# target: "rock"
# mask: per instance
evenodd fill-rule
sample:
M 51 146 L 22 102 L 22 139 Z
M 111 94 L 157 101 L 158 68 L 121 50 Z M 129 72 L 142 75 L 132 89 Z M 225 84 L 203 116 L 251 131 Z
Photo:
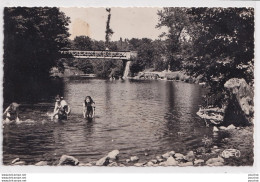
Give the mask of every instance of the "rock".
M 198 159 L 194 161 L 194 164 L 197 165 L 204 163 L 205 161 L 201 159 Z
M 232 124 L 230 125 L 226 128 L 227 130 L 236 129 L 236 127 Z
M 109 157 L 106 156 L 100 159 L 96 162 L 96 166 L 107 166 L 109 163 Z
M 96 164 L 96 162 L 94 161 L 88 163 L 92 165 L 92 166 Z
M 164 159 L 168 159 L 170 156 L 169 152 L 168 152 L 162 155 L 163 160 Z
M 123 164 L 118 165 L 121 167 L 125 167 L 125 165 Z
M 150 161 L 155 164 L 157 163 L 157 160 L 156 161 L 155 159 Z
M 193 151 L 189 151 L 185 157 L 185 161 L 186 160 L 190 162 L 192 162 L 195 158 L 194 152 Z
M 187 163 L 182 163 L 178 164 L 178 166 L 183 167 L 189 166 L 193 166 L 193 163 L 191 162 L 185 162 Z
M 78 167 L 79 166 L 93 166 L 93 164 L 91 163 L 79 163 Z
M 179 136 L 183 136 L 185 134 L 182 132 L 177 132 L 178 137 Z
M 213 149 L 218 149 L 218 147 L 217 146 L 213 146 Z
M 184 159 L 184 155 L 179 153 L 177 153 L 173 156 L 177 159 L 175 160 L 180 160 Z
M 220 126 L 219 129 L 224 130 L 228 129 L 224 126 Z
M 215 162 L 217 163 L 209 164 L 207 165 L 209 166 L 223 166 L 224 164 L 220 162 Z
M 77 160 L 75 157 L 66 155 L 62 155 L 59 161 L 58 165 L 71 165 L 75 166 L 79 164 L 78 158 Z
M 154 165 L 154 163 L 150 161 L 147 163 L 148 168 L 149 167 L 150 167 Z
M 127 164 L 128 163 L 132 161 L 130 159 L 126 159 Z
M 222 166 L 224 162 L 224 159 L 220 157 L 216 158 L 212 158 L 210 159 L 205 163 L 209 166 Z
M 16 158 L 10 163 L 13 164 L 17 162 L 20 161 L 20 158 Z
M 175 155 L 175 151 L 171 151 L 169 152 L 170 156 L 174 156 Z
M 115 150 L 111 151 L 110 153 L 108 153 L 107 157 L 110 157 L 108 158 L 113 160 L 118 159 L 119 150 Z
M 134 166 L 139 167 L 141 167 L 145 165 L 142 163 L 135 163 Z
M 150 154 L 146 153 L 143 155 L 147 156 Z
M 17 162 L 16 162 L 12 165 L 25 165 L 26 164 L 25 161 L 19 161 Z
M 35 166 L 46 166 L 47 165 L 47 161 L 41 161 L 37 163 L 36 162 Z
M 113 167 L 115 167 L 119 165 L 115 162 L 110 163 L 108 166 Z
M 218 132 L 219 130 L 215 125 L 213 128 L 213 132 Z
M 165 166 L 174 166 L 178 165 L 178 162 L 172 157 L 170 157 L 166 160 L 168 161 L 163 162 L 165 163 Z
M 136 156 L 134 156 L 129 159 L 133 162 L 139 161 L 138 160 L 140 159 Z
M 211 149 L 211 153 L 214 154 L 218 154 L 219 153 L 221 149 L 219 149 L 215 146 Z
M 244 114 L 249 123 L 253 123 L 253 116 L 252 118 L 254 111 L 254 89 L 248 85 L 244 79 L 232 78 L 233 79 L 229 79 L 224 85 L 224 86 L 229 92 L 231 96 L 235 96 L 235 98 Z
M 209 121 L 213 123 L 214 124 L 218 124 L 223 121 L 224 116 L 223 118 L 224 109 L 218 108 L 206 108 L 204 109 L 200 108 L 198 112 L 196 114 L 200 117 L 204 119 L 211 120 Z
M 107 166 L 111 161 L 112 163 L 115 162 L 114 160 L 118 159 L 119 150 L 114 150 L 110 152 L 106 155 L 106 156 L 97 161 L 96 164 L 98 166 Z
M 163 160 L 160 156 L 156 156 L 156 158 L 158 162 L 162 162 Z

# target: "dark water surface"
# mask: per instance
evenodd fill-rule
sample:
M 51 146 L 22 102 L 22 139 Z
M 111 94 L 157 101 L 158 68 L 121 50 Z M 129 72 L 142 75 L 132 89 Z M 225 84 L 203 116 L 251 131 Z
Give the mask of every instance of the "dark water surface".
M 59 159 L 61 155 L 65 154 L 74 156 L 82 162 L 96 161 L 114 149 L 120 150 L 120 160 L 123 161 L 131 156 L 137 155 L 140 159 L 140 162 L 145 161 L 165 152 L 173 150 L 183 153 L 197 148 L 202 145 L 202 138 L 206 135 L 212 137 L 212 128 L 206 128 L 204 121 L 196 115 L 202 100 L 202 96 L 205 91 L 200 85 L 179 82 L 138 80 L 113 81 L 94 79 L 74 79 L 62 81 L 64 88 L 52 87 L 56 90 L 57 93 L 64 90 L 64 97 L 70 105 L 72 110 L 68 120 L 62 123 L 52 122 L 47 114 L 51 112 L 54 106 L 53 100 L 55 91 L 51 89 L 43 97 L 40 102 L 34 104 L 23 102 L 21 117 L 24 122 L 20 124 L 5 125 L 3 131 L 3 157 L 4 164 L 8 164 L 17 157 L 25 161 L 30 165 L 42 160 L 46 160 L 51 164 Z M 96 103 L 96 117 L 92 122 L 88 122 L 82 118 L 82 103 L 86 95 L 90 95 Z M 149 156 L 143 154 L 147 152 Z

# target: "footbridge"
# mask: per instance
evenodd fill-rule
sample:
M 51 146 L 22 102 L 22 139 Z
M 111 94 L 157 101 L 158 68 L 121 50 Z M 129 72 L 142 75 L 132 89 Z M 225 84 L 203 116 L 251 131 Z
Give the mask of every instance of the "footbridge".
M 61 51 L 59 52 L 63 55 L 66 55 L 71 56 L 75 58 L 95 59 L 107 59 L 124 60 L 129 60 L 132 58 L 137 57 L 137 52 L 131 51 L 95 51 L 89 51 L 71 50 L 67 50 L 65 51 Z
M 124 71 L 123 78 L 127 78 L 129 73 L 130 63 L 131 58 L 133 58 L 137 57 L 137 52 L 133 51 L 107 51 L 109 50 L 101 51 L 89 51 L 71 50 L 63 50 L 65 51 L 60 51 L 61 55 L 77 58 L 84 59 L 108 59 L 121 60 L 123 61 Z

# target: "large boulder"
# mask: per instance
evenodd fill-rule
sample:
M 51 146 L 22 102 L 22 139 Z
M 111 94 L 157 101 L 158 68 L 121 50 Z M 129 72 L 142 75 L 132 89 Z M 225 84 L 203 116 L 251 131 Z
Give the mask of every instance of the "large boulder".
M 96 166 L 106 166 L 110 164 L 112 161 L 112 163 L 115 162 L 116 159 L 118 159 L 119 150 L 114 150 L 110 152 L 107 154 L 107 155 L 100 159 L 96 162 Z
M 210 159 L 205 163 L 209 166 L 223 166 L 224 164 L 224 159 L 220 157 L 216 157 L 218 158 L 212 158 Z
M 34 165 L 37 166 L 46 166 L 48 164 L 47 161 L 39 161 L 41 162 L 38 162 Z
M 165 166 L 177 166 L 178 164 L 178 163 L 173 157 L 169 157 L 167 160 L 167 161 L 164 162 Z
M 62 155 L 59 161 L 58 165 L 70 165 L 75 166 L 79 164 L 78 158 L 77 160 L 75 157 L 66 155 Z
M 136 156 L 132 156 L 131 158 L 130 156 L 130 161 L 132 162 L 136 162 L 140 159 Z
M 191 162 L 187 162 L 185 163 L 181 163 L 177 165 L 181 167 L 193 166 L 193 163 Z
M 181 160 L 185 158 L 186 157 L 182 154 L 178 153 L 177 152 L 174 156 L 176 160 Z
M 100 159 L 96 162 L 96 166 L 107 166 L 110 162 L 109 161 L 109 157 L 106 156 Z
M 205 161 L 201 159 L 198 159 L 194 161 L 194 165 L 199 165 L 204 163 Z
M 254 90 L 248 85 L 244 79 L 233 78 L 229 80 L 224 84 L 224 86 L 229 94 L 231 99 L 233 99 L 237 102 L 245 117 L 247 121 L 247 122 L 251 123 L 253 122 L 254 106 L 253 100 L 254 98 Z M 230 102 L 234 102 L 235 101 L 231 100 Z
M 185 157 L 185 160 L 189 161 L 187 162 L 192 162 L 195 158 L 194 152 L 193 151 L 189 151 Z
M 107 157 L 108 157 L 113 160 L 117 159 L 118 158 L 119 150 L 115 150 L 111 151 L 110 153 L 108 153 Z
M 163 159 L 167 159 L 171 156 L 169 152 L 168 152 L 162 155 L 162 157 Z

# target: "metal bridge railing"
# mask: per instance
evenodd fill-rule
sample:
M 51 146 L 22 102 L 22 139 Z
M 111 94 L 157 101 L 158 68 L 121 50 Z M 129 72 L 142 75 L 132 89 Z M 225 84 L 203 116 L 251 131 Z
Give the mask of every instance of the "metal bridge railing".
M 59 51 L 62 53 L 60 54 L 71 55 L 76 58 L 92 58 L 96 59 L 100 58 L 111 59 L 124 59 L 128 60 L 132 57 L 135 57 L 136 55 L 136 53 L 135 52 L 127 51 L 118 52 L 114 51 L 81 51 L 73 50 L 70 50 L 66 51 Z

